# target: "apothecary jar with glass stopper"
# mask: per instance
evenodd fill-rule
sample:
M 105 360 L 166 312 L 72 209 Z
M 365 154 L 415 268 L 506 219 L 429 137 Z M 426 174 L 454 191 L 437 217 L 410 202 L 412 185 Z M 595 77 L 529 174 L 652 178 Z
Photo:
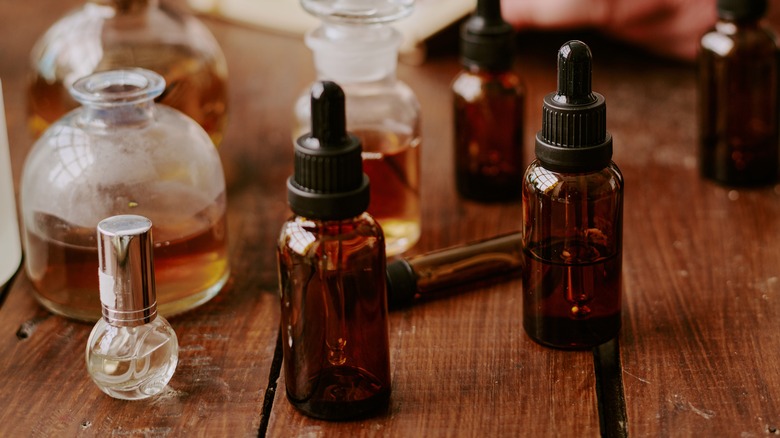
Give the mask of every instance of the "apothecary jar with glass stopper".
M 96 73 L 74 82 L 70 93 L 83 105 L 52 124 L 36 142 L 26 159 L 21 179 L 20 200 L 24 227 L 25 267 L 39 302 L 53 312 L 81 320 L 97 320 L 101 314 L 97 277 L 98 261 L 95 228 L 101 219 L 118 214 L 134 214 L 148 217 L 153 221 L 155 237 L 154 255 L 159 312 L 164 315 L 179 313 L 205 302 L 219 292 L 229 275 L 225 211 L 226 207 L 225 180 L 219 156 L 207 134 L 197 123 L 177 110 L 153 102 L 165 89 L 165 81 L 160 75 L 145 69 L 123 69 Z

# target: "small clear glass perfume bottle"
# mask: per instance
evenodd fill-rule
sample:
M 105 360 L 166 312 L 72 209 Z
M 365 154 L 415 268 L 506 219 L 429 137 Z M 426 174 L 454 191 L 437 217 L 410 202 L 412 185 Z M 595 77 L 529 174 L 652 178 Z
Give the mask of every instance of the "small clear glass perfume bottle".
M 100 295 L 103 316 L 93 328 L 87 343 L 86 358 L 88 371 L 93 380 L 101 390 L 114 398 L 132 400 L 147 398 L 161 392 L 173 376 L 178 360 L 178 343 L 176 334 L 166 319 L 157 313 L 152 247 L 152 222 L 146 217 L 134 215 L 119 215 L 102 220 L 97 226 L 98 242 Z
M 339 420 L 366 416 L 388 406 L 391 391 L 387 315 L 385 239 L 381 227 L 366 210 L 369 204 L 369 181 L 362 168 L 360 140 L 345 131 L 344 92 L 333 81 L 314 84 L 311 95 L 312 133 L 300 137 L 295 146 L 295 171 L 288 181 L 288 201 L 294 216 L 283 224 L 278 243 L 278 256 L 285 382 L 288 401 L 305 414 L 322 419 Z

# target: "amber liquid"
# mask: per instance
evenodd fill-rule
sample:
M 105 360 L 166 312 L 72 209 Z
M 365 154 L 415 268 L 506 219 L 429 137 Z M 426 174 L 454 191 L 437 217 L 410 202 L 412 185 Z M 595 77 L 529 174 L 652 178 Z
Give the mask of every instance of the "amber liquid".
M 454 120 L 456 187 L 461 196 L 474 200 L 487 202 L 517 200 L 521 197 L 523 176 L 525 169 L 523 165 L 523 117 L 525 93 L 518 77 L 510 72 L 493 73 L 480 72 L 476 73 L 465 73 L 453 83 L 454 97 Z M 465 85 L 475 81 L 482 86 L 479 93 Z
M 309 398 L 302 400 L 296 400 L 287 393 L 291 401 L 296 407 L 311 416 L 329 420 L 343 420 L 362 417 L 380 411 L 388 406 L 391 392 L 389 386 L 385 386 L 380 380 L 363 369 L 343 366 L 327 368 L 310 384 L 317 390 Z
M 38 300 L 53 312 L 72 318 L 91 321 L 99 319 L 101 314 L 98 284 L 98 258 L 94 228 L 76 227 L 55 217 L 38 213 L 35 219 L 38 229 L 46 231 L 46 236 L 26 231 L 26 265 L 28 274 L 35 287 Z M 160 221 L 160 226 L 155 225 L 152 230 L 155 243 L 153 250 L 158 310 L 162 315 L 172 315 L 195 307 L 207 301 L 219 292 L 229 276 L 229 270 L 226 237 L 226 223 L 224 210 L 211 221 L 205 222 L 194 219 L 188 223 L 173 224 Z
M 780 171 L 779 167 L 780 147 L 778 143 L 778 69 L 777 45 L 771 33 L 757 25 L 731 25 L 719 22 L 714 30 L 703 37 L 699 60 L 698 92 L 699 102 L 699 147 L 700 171 L 703 176 L 724 184 L 745 186 L 771 184 L 776 182 Z M 730 51 L 723 53 L 724 42 L 729 42 Z
M 224 72 L 217 71 L 215 67 L 197 56 L 190 47 L 171 45 L 133 46 L 120 46 L 110 48 L 98 65 L 95 71 L 102 71 L 125 67 L 141 67 L 157 72 L 165 78 L 166 86 L 163 94 L 155 100 L 179 110 L 193 119 L 202 126 L 217 146 L 221 141 L 227 118 L 227 78 Z M 67 87 L 71 84 L 63 84 L 61 76 L 51 81 L 39 74 L 31 80 L 28 98 L 28 125 L 33 134 L 38 137 L 55 121 L 71 110 L 77 107 L 78 103 L 70 96 Z
M 380 223 L 385 235 L 387 257 L 399 254 L 410 248 L 420 239 L 420 190 L 419 181 L 420 137 L 387 132 L 358 130 L 353 133 L 363 141 L 363 168 L 370 181 L 370 201 L 368 212 Z
M 621 257 L 619 253 L 610 254 L 606 248 L 590 243 L 571 241 L 554 241 L 524 250 L 525 264 L 522 272 L 523 290 L 524 329 L 531 338 L 544 345 L 566 349 L 581 349 L 596 346 L 617 336 L 621 325 Z

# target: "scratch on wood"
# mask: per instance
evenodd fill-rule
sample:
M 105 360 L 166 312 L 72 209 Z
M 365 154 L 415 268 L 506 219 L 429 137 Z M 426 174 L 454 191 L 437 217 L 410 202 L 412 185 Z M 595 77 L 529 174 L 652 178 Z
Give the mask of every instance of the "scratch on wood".
M 638 380 L 643 383 L 648 384 L 652 383 L 648 380 L 640 377 L 629 372 L 624 369 L 623 368 L 623 373 L 624 373 Z
M 710 410 L 702 409 L 700 409 L 696 407 L 690 402 L 688 402 L 688 406 L 691 410 L 693 412 L 708 420 L 709 420 L 715 416 L 715 412 Z
M 167 385 L 164 390 L 151 400 L 151 405 L 166 404 L 173 400 L 177 400 L 185 398 L 189 395 L 187 392 L 174 389 Z

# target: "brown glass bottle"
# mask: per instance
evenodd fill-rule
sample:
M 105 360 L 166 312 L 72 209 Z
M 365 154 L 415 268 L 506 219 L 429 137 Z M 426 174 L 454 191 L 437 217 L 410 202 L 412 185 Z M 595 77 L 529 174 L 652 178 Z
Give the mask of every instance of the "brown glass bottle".
M 76 80 L 95 72 L 121 68 L 140 67 L 154 71 L 163 76 L 166 82 L 166 89 L 156 101 L 177 109 L 189 116 L 204 128 L 217 146 L 221 141 L 227 118 L 227 65 L 220 47 L 205 25 L 194 16 L 158 0 L 86 0 L 84 4 L 66 15 L 51 26 L 36 43 L 32 51 L 32 73 L 28 91 L 28 126 L 36 137 L 41 135 L 48 126 L 78 105 L 67 90 Z
M 474 14 L 461 28 L 461 59 L 464 69 L 453 81 L 452 88 L 454 99 L 454 127 L 456 187 L 462 197 L 479 201 L 502 201 L 520 198 L 523 172 L 523 140 L 525 89 L 519 77 L 512 69 L 514 35 L 512 27 L 501 18 L 499 0 L 479 0 Z
M 778 60 L 776 35 L 760 21 L 767 8 L 767 0 L 718 0 L 718 20 L 713 28 L 702 37 L 698 61 L 699 153 L 701 175 L 727 185 L 758 185 L 774 183 L 778 177 L 779 156 L 778 131 Z
M 312 132 L 299 138 L 295 147 L 295 171 L 288 181 L 288 202 L 295 215 L 283 225 L 278 244 L 278 254 L 285 381 L 288 400 L 305 414 L 321 419 L 340 420 L 364 416 L 387 407 L 391 391 L 387 319 L 386 262 L 384 234 L 378 223 L 367 212 L 370 190 L 367 176 L 363 173 L 360 140 L 345 132 L 344 93 L 334 82 L 318 82 L 311 88 Z
M 570 41 L 561 48 L 558 55 L 558 91 L 544 98 L 542 130 L 536 136 L 536 159 L 527 169 L 524 177 L 522 201 L 523 207 L 523 323 L 526 333 L 535 341 L 548 346 L 567 349 L 589 348 L 617 337 L 621 323 L 621 293 L 623 176 L 612 160 L 612 138 L 606 130 L 606 107 L 604 97 L 591 91 L 591 55 L 588 46 L 578 41 Z
M 285 380 L 288 399 L 299 409 L 311 416 L 326 419 L 343 419 L 361 416 L 387 406 L 390 396 L 385 271 L 384 239 L 380 228 L 370 215 L 365 214 L 346 220 L 323 221 L 296 217 L 285 224 L 279 244 L 279 252 Z

